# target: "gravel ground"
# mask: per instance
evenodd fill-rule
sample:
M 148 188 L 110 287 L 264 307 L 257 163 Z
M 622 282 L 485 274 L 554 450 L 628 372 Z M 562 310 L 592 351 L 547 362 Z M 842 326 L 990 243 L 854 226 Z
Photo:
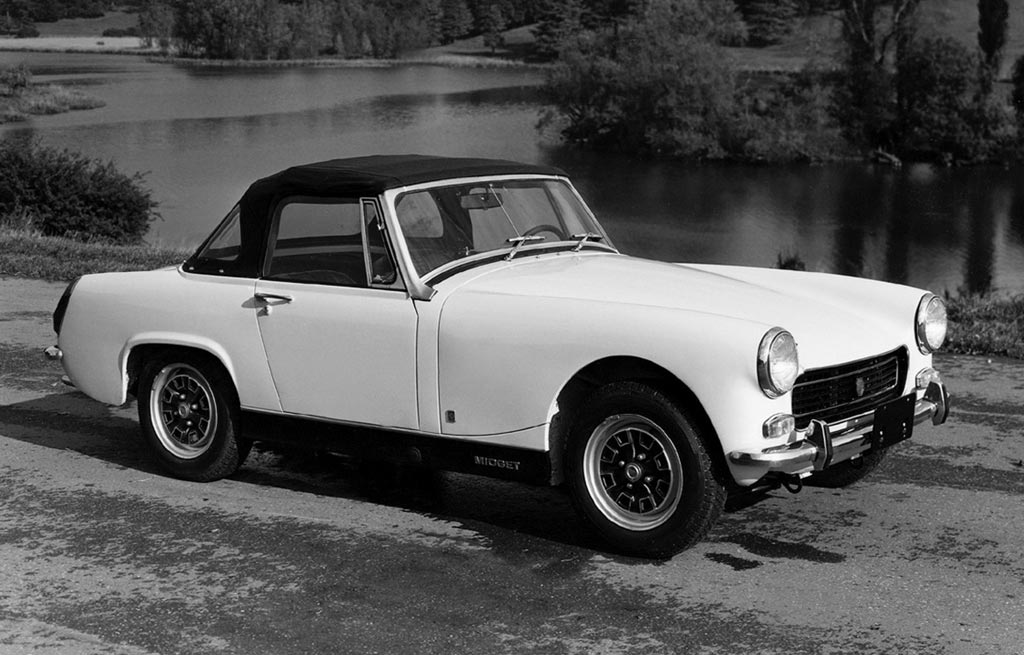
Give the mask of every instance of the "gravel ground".
M 138 437 L 134 405 L 108 408 L 59 383 L 60 367 L 42 359 L 41 349 L 54 342 L 49 317 L 64 285 L 0 278 L 0 653 L 7 655 L 188 653 L 674 653 L 839 654 L 852 653 L 1018 655 L 1024 651 L 1024 461 L 1024 368 L 1017 362 L 941 355 L 937 360 L 954 394 L 954 413 L 945 427 L 920 427 L 871 478 L 845 490 L 807 489 L 795 497 L 781 491 L 758 504 L 726 514 L 705 542 L 667 562 L 636 560 L 605 553 L 572 512 L 564 493 L 453 474 L 414 475 L 382 467 L 362 467 L 333 456 L 259 448 L 235 477 L 200 485 L 164 477 L 153 467 Z

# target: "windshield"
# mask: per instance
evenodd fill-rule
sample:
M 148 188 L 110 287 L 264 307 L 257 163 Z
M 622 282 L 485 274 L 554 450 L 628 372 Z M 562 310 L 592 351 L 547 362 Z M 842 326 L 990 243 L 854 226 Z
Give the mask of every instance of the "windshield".
M 519 247 L 564 243 L 567 248 L 579 246 L 581 242 L 602 240 L 606 235 L 566 182 L 548 179 L 498 180 L 481 183 L 439 186 L 400 194 L 396 200 L 397 217 L 417 272 L 422 276 L 450 262 L 482 253 L 517 252 Z

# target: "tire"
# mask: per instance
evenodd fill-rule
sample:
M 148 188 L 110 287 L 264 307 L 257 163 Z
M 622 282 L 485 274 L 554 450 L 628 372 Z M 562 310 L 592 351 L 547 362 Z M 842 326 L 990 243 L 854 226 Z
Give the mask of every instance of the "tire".
M 577 510 L 615 550 L 630 555 L 655 558 L 667 558 L 695 544 L 706 535 L 722 511 L 727 495 L 725 486 L 717 479 L 713 462 L 702 439 L 699 425 L 685 409 L 677 405 L 659 390 L 636 382 L 618 382 L 599 388 L 585 402 L 576 419 L 567 444 L 566 471 L 571 498 Z
M 141 374 L 138 391 L 138 411 L 143 437 L 160 467 L 175 477 L 202 482 L 217 480 L 229 476 L 239 468 L 251 448 L 251 443 L 240 439 L 237 434 L 239 405 L 233 383 L 219 363 L 209 357 L 191 353 L 172 353 L 163 354 L 146 363 Z
M 858 482 L 877 469 L 884 459 L 888 449 L 869 452 L 856 460 L 850 460 L 842 462 L 810 476 L 805 483 L 808 486 L 827 488 L 842 488 Z

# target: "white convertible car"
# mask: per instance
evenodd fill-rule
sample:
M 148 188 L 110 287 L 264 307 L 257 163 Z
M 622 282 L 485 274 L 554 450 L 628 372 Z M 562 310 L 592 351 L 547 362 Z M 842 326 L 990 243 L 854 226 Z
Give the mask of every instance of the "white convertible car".
M 943 423 L 948 413 L 948 393 L 931 360 L 947 332 L 943 300 L 919 289 L 847 277 L 770 269 L 661 263 L 620 254 L 560 169 L 504 161 L 414 156 L 374 156 L 301 165 L 257 181 L 193 256 L 176 269 L 83 276 L 67 288 L 53 316 L 59 344 L 53 349 L 76 388 L 99 401 L 117 406 L 135 396 L 144 437 L 160 465 L 172 475 L 204 482 L 233 474 L 255 441 L 298 443 L 316 449 L 542 484 L 566 484 L 581 515 L 618 551 L 652 557 L 667 557 L 704 537 L 730 495 L 801 486 L 803 479 L 838 487 L 859 480 L 920 422 Z

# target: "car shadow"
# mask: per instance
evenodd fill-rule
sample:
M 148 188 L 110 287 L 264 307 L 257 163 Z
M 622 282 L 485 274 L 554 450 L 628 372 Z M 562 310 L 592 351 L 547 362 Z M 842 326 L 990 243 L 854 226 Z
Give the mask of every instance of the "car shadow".
M 498 554 L 514 557 L 517 552 L 550 549 L 580 548 L 607 552 L 607 547 L 589 531 L 575 513 L 567 494 L 560 488 L 538 487 L 477 476 L 357 460 L 329 453 L 258 442 L 241 468 L 229 478 L 237 482 L 375 503 L 417 512 L 435 518 L 459 522 L 485 536 Z M 134 402 L 119 408 L 106 407 L 69 388 L 65 392 L 0 406 L 0 433 L 5 437 L 50 448 L 83 454 L 109 463 L 153 475 L 166 475 L 153 461 L 139 435 Z

